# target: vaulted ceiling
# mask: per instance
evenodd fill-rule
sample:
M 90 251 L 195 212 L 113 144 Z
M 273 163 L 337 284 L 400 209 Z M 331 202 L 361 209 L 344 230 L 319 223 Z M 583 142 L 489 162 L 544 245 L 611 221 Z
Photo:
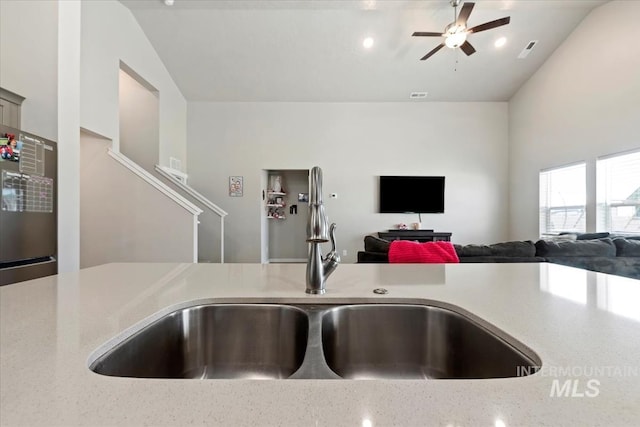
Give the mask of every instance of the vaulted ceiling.
M 378 102 L 409 101 L 411 92 L 428 92 L 428 97 L 411 102 L 446 101 L 506 101 L 525 83 L 592 9 L 607 2 L 603 0 L 477 0 L 468 24 L 472 26 L 507 16 L 512 17 L 509 25 L 471 35 L 469 40 L 478 52 L 468 57 L 459 49 L 444 48 L 425 62 L 419 59 L 443 40 L 435 37 L 411 37 L 414 31 L 441 32 L 453 19 L 453 9 L 447 0 L 414 1 L 410 0 L 251 0 L 175 0 L 174 6 L 166 6 L 163 0 L 120 0 L 134 15 L 188 101 L 237 102 Z M 539 41 L 525 59 L 516 58 L 526 45 L 533 40 Z M 500 37 L 507 37 L 506 45 L 497 49 L 493 43 Z M 363 48 L 363 39 L 373 38 L 373 46 L 369 49 Z

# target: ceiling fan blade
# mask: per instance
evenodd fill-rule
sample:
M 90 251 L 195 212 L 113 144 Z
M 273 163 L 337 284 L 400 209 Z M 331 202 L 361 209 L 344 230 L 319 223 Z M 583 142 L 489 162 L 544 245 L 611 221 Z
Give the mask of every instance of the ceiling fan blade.
M 507 17 L 503 18 L 488 22 L 469 29 L 468 32 L 471 33 L 475 33 L 495 28 L 501 26 L 509 24 L 510 20 L 510 17 Z
M 460 47 L 461 50 L 468 56 L 469 56 L 476 52 L 475 48 L 467 41 L 465 41 Z
M 475 3 L 471 2 L 468 2 L 463 4 L 463 5 L 456 21 L 456 25 L 460 26 L 461 25 L 466 26 L 466 24 L 470 14 L 474 7 Z
M 436 37 L 440 37 L 444 35 L 440 32 L 415 32 L 411 35 L 413 36 L 417 36 Z
M 443 43 L 442 43 L 428 53 L 423 57 L 422 56 L 421 60 L 425 60 L 432 56 L 433 55 L 443 47 L 446 45 Z

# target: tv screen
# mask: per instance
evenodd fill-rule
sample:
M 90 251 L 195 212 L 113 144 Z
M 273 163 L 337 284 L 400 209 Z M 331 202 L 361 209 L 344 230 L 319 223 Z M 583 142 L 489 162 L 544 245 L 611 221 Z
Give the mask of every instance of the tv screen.
M 444 199 L 445 177 L 441 176 L 381 176 L 379 189 L 380 213 L 444 213 Z

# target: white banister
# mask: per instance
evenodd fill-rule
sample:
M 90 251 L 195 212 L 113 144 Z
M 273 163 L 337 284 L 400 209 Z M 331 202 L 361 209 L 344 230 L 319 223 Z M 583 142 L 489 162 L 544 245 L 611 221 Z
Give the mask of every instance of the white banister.
M 184 191 L 220 217 L 220 246 L 221 256 L 220 254 L 221 263 L 224 263 L 224 218 L 229 214 L 217 205 L 216 205 L 203 195 L 188 185 L 176 176 L 175 171 L 169 168 L 160 165 L 156 165 L 155 168 L 158 173 L 169 180 L 175 185 Z M 186 175 L 181 173 L 180 178 L 186 178 Z

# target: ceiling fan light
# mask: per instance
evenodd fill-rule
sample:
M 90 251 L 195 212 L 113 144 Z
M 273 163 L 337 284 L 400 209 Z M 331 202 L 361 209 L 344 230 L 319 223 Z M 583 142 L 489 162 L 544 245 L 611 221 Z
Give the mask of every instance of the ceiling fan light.
M 445 45 L 450 48 L 457 48 L 464 44 L 466 40 L 467 34 L 466 32 L 457 32 L 455 33 L 449 33 L 446 38 L 445 41 Z

